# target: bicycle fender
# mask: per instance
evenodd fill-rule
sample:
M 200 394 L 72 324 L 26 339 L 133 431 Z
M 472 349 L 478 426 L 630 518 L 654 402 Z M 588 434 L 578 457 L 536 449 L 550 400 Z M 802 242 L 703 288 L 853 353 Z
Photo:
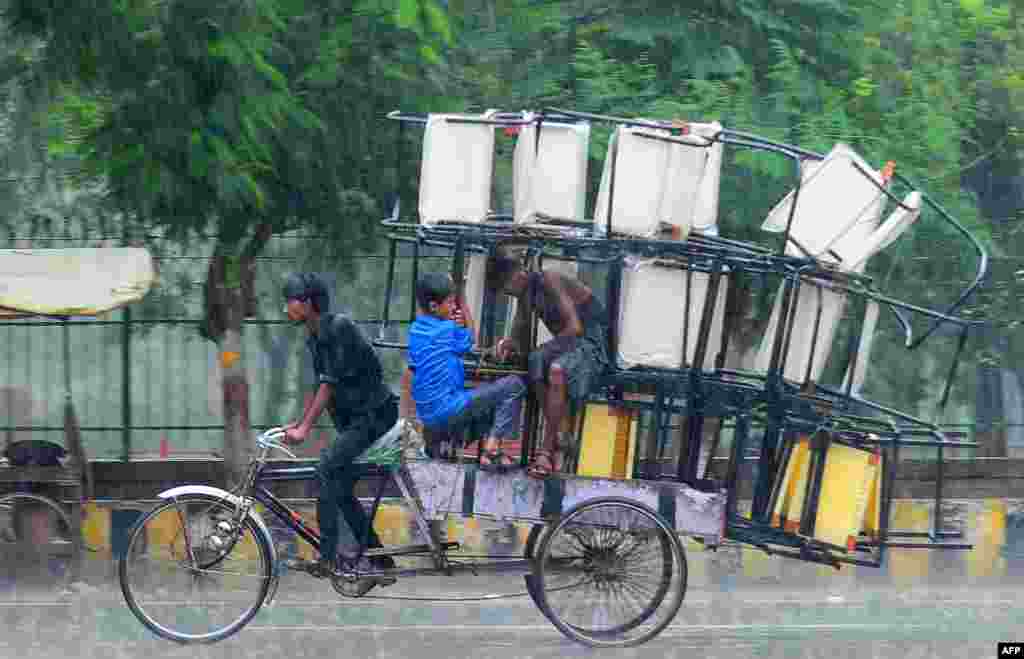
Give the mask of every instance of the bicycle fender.
M 204 495 L 225 500 L 234 505 L 241 505 L 241 498 L 223 489 L 205 485 L 183 485 L 160 492 L 157 496 L 161 499 L 172 499 L 183 495 L 196 494 Z M 270 548 L 272 569 L 274 581 L 271 585 L 267 600 L 268 605 L 276 593 L 277 581 L 279 577 L 278 559 L 275 542 L 263 518 L 257 510 L 250 508 L 248 514 L 253 520 L 259 531 L 263 536 Z

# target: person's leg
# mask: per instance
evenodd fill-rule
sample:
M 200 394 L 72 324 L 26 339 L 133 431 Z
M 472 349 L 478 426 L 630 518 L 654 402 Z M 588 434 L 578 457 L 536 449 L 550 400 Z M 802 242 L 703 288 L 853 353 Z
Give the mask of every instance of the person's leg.
M 341 437 L 336 437 L 335 441 L 321 450 L 321 456 L 316 471 L 319 488 L 317 503 L 317 518 L 320 534 L 320 554 L 322 560 L 332 560 L 336 556 L 339 537 L 338 515 L 339 509 L 338 501 L 341 497 L 341 484 L 337 476 L 341 470 L 338 466 L 344 464 L 344 457 L 337 449 L 341 443 Z
M 546 417 L 545 448 L 550 452 L 552 469 L 560 471 L 564 468 L 566 446 L 570 445 L 571 441 L 562 441 L 563 425 L 569 411 L 569 402 L 574 401 L 578 404 L 582 404 L 598 381 L 605 367 L 603 344 L 589 335 L 580 339 L 572 350 L 561 355 L 551 364 L 549 378 L 549 398 L 545 407 Z M 550 393 L 557 390 L 558 394 Z
M 376 548 L 381 546 L 379 540 L 365 511 L 354 493 L 355 485 L 359 478 L 351 466 L 338 474 L 337 481 L 339 490 L 338 507 L 352 534 L 354 541 L 361 546 L 365 539 L 367 548 Z
M 554 472 L 560 472 L 564 465 L 564 459 L 559 440 L 562 425 L 568 405 L 567 400 L 566 372 L 560 364 L 555 361 L 548 370 L 548 383 L 541 398 L 542 412 L 544 416 L 544 432 L 541 444 L 534 452 L 528 471 L 529 475 L 536 478 L 544 478 Z
M 560 470 L 563 462 L 559 448 L 559 439 L 562 422 L 568 407 L 567 392 L 568 375 L 562 357 L 573 350 L 577 342 L 568 340 L 563 337 L 558 337 L 545 344 L 537 351 L 530 356 L 530 376 L 537 390 L 538 400 L 541 404 L 544 421 L 544 434 L 540 446 L 535 451 L 530 467 L 530 475 L 543 478 L 551 472 Z
M 424 427 L 424 437 L 429 446 L 428 454 L 432 459 L 455 460 L 457 456 L 456 448 L 459 444 L 465 430 L 472 422 L 471 410 L 468 404 L 456 413 L 440 421 L 435 421 L 433 425 Z
M 344 471 L 340 478 L 341 491 L 338 502 L 343 516 L 350 528 L 356 541 L 360 543 L 366 538 L 368 548 L 376 548 L 382 546 L 369 518 L 354 493 L 354 489 L 358 478 L 354 469 L 350 467 Z M 393 400 L 391 402 L 367 416 L 358 426 L 359 435 L 354 443 L 357 449 L 351 459 L 349 464 L 391 428 L 398 419 L 397 403 Z
M 424 426 L 423 432 L 425 447 L 425 451 L 429 459 L 441 459 L 445 458 L 444 449 L 450 439 L 446 431 L 442 428 Z
M 473 419 L 481 418 L 494 411 L 494 419 L 482 445 L 481 465 L 486 466 L 494 465 L 503 468 L 514 466 L 514 460 L 501 451 L 501 441 L 519 436 L 521 421 L 522 402 L 527 390 L 525 382 L 519 376 L 507 376 L 495 381 L 479 386 L 472 391 L 470 401 L 467 405 L 466 423 Z
M 568 374 L 560 362 L 556 361 L 550 367 L 548 379 L 549 383 L 544 401 L 545 429 L 544 447 L 553 452 L 559 452 L 559 439 L 568 405 Z
M 434 425 L 424 429 L 425 435 L 429 437 L 429 441 L 435 445 L 432 449 L 433 456 L 457 459 L 458 453 L 455 447 L 461 445 L 467 431 L 472 430 L 476 421 L 489 410 L 480 393 L 493 388 L 496 383 L 489 383 L 470 390 L 469 395 L 469 400 L 463 408 Z M 439 446 L 450 447 L 451 455 L 442 456 Z
M 397 403 L 393 399 L 384 408 L 355 420 L 344 432 L 339 434 L 331 446 L 323 450 L 317 472 L 320 488 L 317 511 L 321 534 L 321 556 L 330 559 L 337 555 L 339 532 L 337 517 L 339 509 L 357 541 L 361 541 L 369 523 L 368 518 L 354 495 L 354 486 L 357 479 L 353 473 L 352 465 L 356 458 L 361 454 L 392 426 L 397 419 Z M 379 541 L 371 526 L 369 541 L 371 546 L 379 546 Z
M 490 437 L 500 439 L 513 438 L 519 435 L 521 428 L 522 403 L 527 391 L 526 383 L 519 376 L 508 376 L 494 383 L 496 386 L 493 393 L 488 392 L 488 396 L 494 404 L 495 416 L 490 432 Z

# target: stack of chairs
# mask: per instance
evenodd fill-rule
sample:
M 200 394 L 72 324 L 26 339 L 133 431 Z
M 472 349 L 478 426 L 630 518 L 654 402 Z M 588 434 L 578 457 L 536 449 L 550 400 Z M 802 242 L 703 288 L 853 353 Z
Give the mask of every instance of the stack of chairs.
M 881 190 L 890 184 L 891 173 L 886 169 L 876 171 L 848 146 L 840 142 L 819 162 L 804 161 L 801 185 L 790 227 L 790 240 L 786 247 L 786 255 L 814 258 L 821 267 L 800 278 L 798 291 L 784 310 L 784 285 L 779 286 L 767 328 L 755 358 L 754 370 L 761 373 L 768 371 L 777 332 L 789 329 L 783 340 L 784 366 L 781 375 L 788 382 L 802 388 L 818 382 L 831 353 L 837 330 L 847 305 L 848 296 L 844 289 L 845 276 L 862 274 L 870 257 L 894 241 L 918 219 L 921 208 L 921 194 L 916 191 L 909 193 L 884 222 L 879 222 L 889 197 Z M 869 301 L 865 312 L 864 327 L 856 362 L 849 365 L 843 382 L 853 378 L 857 392 L 862 384 L 878 313 L 877 304 Z M 771 210 L 762 227 L 767 231 L 782 232 L 789 220 L 794 195 L 793 190 Z M 823 270 L 832 276 L 820 276 Z
M 511 234 L 563 236 L 581 235 L 643 241 L 670 241 L 683 246 L 669 257 L 639 250 L 625 255 L 617 300 L 605 300 L 616 314 L 613 362 L 617 372 L 654 370 L 715 372 L 722 364 L 727 296 L 735 273 L 726 265 L 713 292 L 709 258 L 691 238 L 717 238 L 723 148 L 721 124 L 644 121 L 616 126 L 609 142 L 592 216 L 587 218 L 587 180 L 591 125 L 581 119 L 520 113 L 512 162 L 512 212 L 506 225 Z M 882 222 L 891 170 L 877 171 L 849 146 L 840 142 L 821 161 L 806 159 L 802 164 L 799 194 L 792 190 L 768 214 L 761 229 L 775 234 L 789 229 L 786 257 L 806 260 L 808 267 L 797 278 L 795 294 L 787 299 L 780 281 L 764 336 L 751 359 L 740 367 L 757 378 L 769 373 L 775 340 L 782 331 L 782 380 L 800 390 L 819 381 L 833 351 L 838 328 L 848 309 L 848 277 L 862 274 L 870 258 L 899 237 L 920 216 L 921 194 L 913 190 Z M 501 114 L 493 110 L 479 114 L 432 114 L 426 119 L 419 196 L 419 222 L 426 227 L 459 224 L 491 226 L 497 216 L 492 209 L 496 122 L 483 123 Z M 857 394 L 863 385 L 879 310 L 876 303 L 866 303 L 857 358 L 847 365 L 843 381 Z M 476 319 L 484 318 L 486 254 L 470 252 L 466 261 L 466 298 Z M 579 277 L 581 269 L 570 253 L 554 259 L 548 253 L 540 267 Z M 710 315 L 710 332 L 702 363 L 696 364 L 698 336 L 706 310 Z M 538 326 L 536 346 L 552 338 L 542 324 Z M 514 303 L 505 306 L 507 329 L 515 313 Z

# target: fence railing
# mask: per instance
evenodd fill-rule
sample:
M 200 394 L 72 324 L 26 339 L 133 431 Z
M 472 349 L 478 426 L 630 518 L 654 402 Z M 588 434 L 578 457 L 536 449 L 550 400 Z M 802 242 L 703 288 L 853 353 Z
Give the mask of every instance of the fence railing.
M 167 453 L 178 455 L 219 453 L 223 442 L 222 392 L 217 347 L 199 335 L 209 249 L 197 249 L 195 254 L 153 252 L 159 279 L 143 302 L 99 317 L 68 319 L 71 359 L 65 364 L 61 340 L 65 321 L 42 318 L 23 318 L 0 323 L 0 440 L 44 439 L 63 444 L 64 368 L 70 369 L 71 393 L 86 450 L 89 457 L 125 460 Z M 292 420 L 302 410 L 303 396 L 313 388 L 312 368 L 302 327 L 295 327 L 284 317 L 280 285 L 287 271 L 306 270 L 323 273 L 332 289 L 333 307 L 349 312 L 370 338 L 377 335 L 386 262 L 379 253 L 347 258 L 342 265 L 323 250 L 314 249 L 315 236 L 276 237 L 257 261 L 255 291 L 258 304 L 257 315 L 244 321 L 243 346 L 250 393 L 250 423 L 257 429 Z M 37 248 L 95 246 L 103 241 L 79 236 L 24 239 L 0 236 L 0 247 Z M 402 356 L 395 351 L 381 351 L 388 378 L 396 387 L 401 376 Z M 413 307 L 407 296 L 395 302 L 398 318 Z M 411 264 L 403 257 L 398 272 L 412 272 Z M 314 437 L 305 450 L 314 453 L 319 443 Z M 327 431 L 330 419 L 324 414 L 321 425 Z
M 202 290 L 211 246 L 203 244 L 188 252 L 179 247 L 153 250 L 159 281 L 143 302 L 97 318 L 70 318 L 71 358 L 65 365 L 61 345 L 62 321 L 35 318 L 0 322 L 0 440 L 45 439 L 63 444 L 64 367 L 71 369 L 72 398 L 89 458 L 130 460 L 162 455 L 209 455 L 221 452 L 223 440 L 222 392 L 216 346 L 200 337 L 198 328 L 202 314 Z M 371 338 L 377 336 L 388 262 L 383 252 L 338 260 L 322 249 L 313 235 L 274 238 L 256 264 L 257 316 L 246 320 L 243 338 L 250 397 L 250 421 L 255 430 L 295 419 L 313 385 L 310 360 L 304 345 L 304 330 L 284 319 L 280 287 L 284 274 L 297 269 L 326 273 L 335 307 L 347 311 Z M 400 253 L 394 278 L 398 284 L 389 314 L 401 333 L 414 312 L 409 283 L 413 270 L 411 253 Z M 0 247 L 32 248 L 86 246 L 121 243 L 79 234 L 20 237 L 0 235 Z M 380 350 L 389 380 L 396 388 L 405 362 L 401 351 Z M 419 271 L 448 269 L 448 261 L 421 248 Z M 325 414 L 320 431 L 301 450 L 312 458 L 331 431 Z M 966 423 L 947 426 L 974 439 L 980 429 Z M 727 436 L 718 451 L 727 450 Z

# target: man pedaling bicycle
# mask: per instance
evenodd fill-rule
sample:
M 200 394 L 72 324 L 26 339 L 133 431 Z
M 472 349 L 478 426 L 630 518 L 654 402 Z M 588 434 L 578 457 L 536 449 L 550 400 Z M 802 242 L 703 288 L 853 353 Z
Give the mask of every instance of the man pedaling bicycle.
M 378 548 L 382 545 L 354 492 L 358 474 L 353 467 L 356 459 L 396 423 L 398 416 L 398 398 L 384 382 L 381 363 L 373 347 L 350 318 L 341 313 L 331 313 L 328 289 L 320 277 L 311 273 L 295 273 L 288 276 L 284 284 L 285 312 L 292 322 L 305 324 L 308 331 L 307 346 L 311 353 L 317 381 L 315 396 L 307 401 L 301 420 L 285 425 L 285 441 L 294 444 L 303 442 L 324 409 L 328 409 L 337 430 L 337 438 L 327 447 L 322 449 L 317 469 L 319 487 L 317 515 L 321 538 L 320 560 L 308 570 L 315 576 L 323 577 L 342 574 L 338 551 L 340 530 L 337 515 L 340 510 L 356 541 L 361 542 L 368 532 L 367 548 Z M 364 593 L 376 585 L 388 586 L 396 582 L 393 577 L 378 576 L 362 579 L 361 589 Z M 371 557 L 371 565 L 378 570 L 395 568 L 392 557 Z

